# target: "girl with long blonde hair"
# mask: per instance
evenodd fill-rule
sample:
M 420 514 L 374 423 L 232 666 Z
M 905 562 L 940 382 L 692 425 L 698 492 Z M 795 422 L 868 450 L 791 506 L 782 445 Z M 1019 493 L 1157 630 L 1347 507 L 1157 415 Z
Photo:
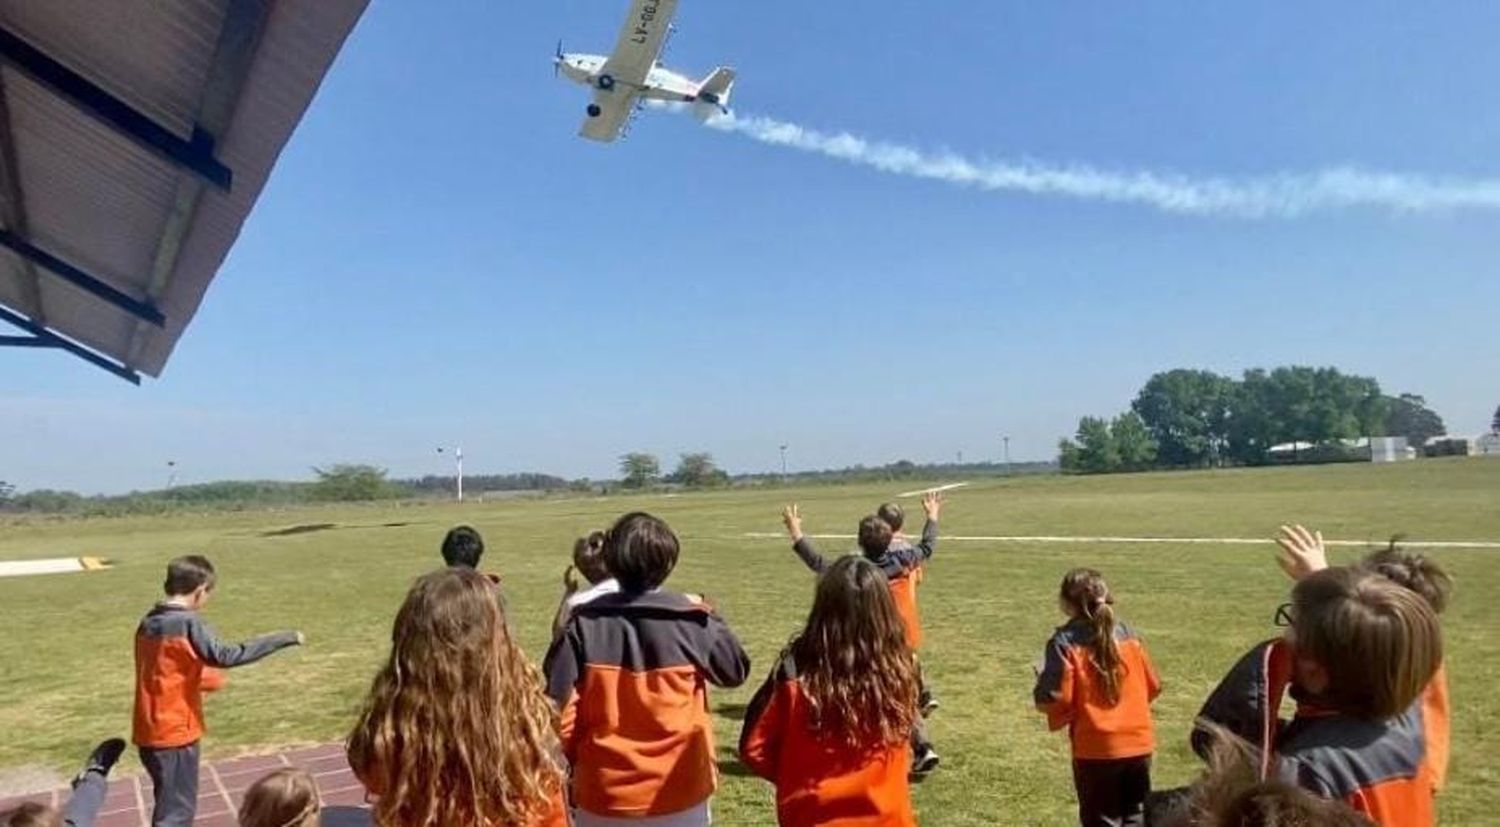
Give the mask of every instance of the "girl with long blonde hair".
M 561 827 L 567 824 L 558 738 L 558 714 L 544 693 L 541 676 L 512 639 L 491 582 L 469 569 L 451 568 L 428 574 L 414 582 L 394 622 L 390 657 L 377 674 L 347 744 L 350 766 L 376 799 L 373 810 L 376 822 L 384 827 Z

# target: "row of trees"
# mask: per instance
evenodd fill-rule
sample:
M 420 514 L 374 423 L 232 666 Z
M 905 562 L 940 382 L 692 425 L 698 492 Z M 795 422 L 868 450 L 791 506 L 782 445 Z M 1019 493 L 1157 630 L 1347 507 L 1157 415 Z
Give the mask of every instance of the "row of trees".
M 653 454 L 632 451 L 620 457 L 619 466 L 622 487 L 640 489 L 662 482 L 684 485 L 690 487 L 709 487 L 727 485 L 730 481 L 729 475 L 715 464 L 711 454 L 704 452 L 685 453 L 680 455 L 678 465 L 671 474 L 662 478 L 660 462 Z
M 1131 470 L 1267 464 L 1272 446 L 1284 443 L 1324 444 L 1364 436 L 1405 436 L 1414 446 L 1447 432 L 1443 422 L 1418 395 L 1385 396 L 1374 378 L 1344 374 L 1336 369 L 1293 366 L 1270 370 L 1250 369 L 1237 380 L 1208 371 L 1181 369 L 1154 374 L 1131 402 L 1131 410 L 1109 421 L 1089 416 L 1080 420 L 1074 439 L 1061 440 L 1058 459 L 1064 470 L 1093 473 Z

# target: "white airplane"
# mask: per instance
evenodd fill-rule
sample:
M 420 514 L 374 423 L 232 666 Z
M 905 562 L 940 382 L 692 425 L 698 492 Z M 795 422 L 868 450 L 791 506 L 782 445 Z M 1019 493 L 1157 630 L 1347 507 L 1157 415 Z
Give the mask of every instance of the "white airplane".
M 610 142 L 619 137 L 629 118 L 643 100 L 656 100 L 691 104 L 699 118 L 706 118 L 718 112 L 728 114 L 727 105 L 736 74 L 732 68 L 719 67 L 700 82 L 658 66 L 658 61 L 670 30 L 678 0 L 633 0 L 612 55 L 564 54 L 560 42 L 554 58 L 554 68 L 576 82 L 594 89 L 594 99 L 586 108 L 587 116 L 578 134 L 593 141 Z

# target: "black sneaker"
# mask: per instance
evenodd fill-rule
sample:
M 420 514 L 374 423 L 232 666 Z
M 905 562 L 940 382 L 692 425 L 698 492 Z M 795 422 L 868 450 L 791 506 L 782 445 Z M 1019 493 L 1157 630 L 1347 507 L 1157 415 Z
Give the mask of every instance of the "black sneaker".
M 939 701 L 929 692 L 923 692 L 919 698 L 919 709 L 920 713 L 923 718 L 929 717 L 932 713 L 938 709 L 940 705 Z
M 91 772 L 97 772 L 102 775 L 107 776 L 122 755 L 126 747 L 126 742 L 118 738 L 111 738 L 100 743 L 93 751 L 78 778 L 81 778 Z
M 914 756 L 911 768 L 910 775 L 915 778 L 922 778 L 929 774 L 938 767 L 941 758 L 932 747 L 926 746 Z

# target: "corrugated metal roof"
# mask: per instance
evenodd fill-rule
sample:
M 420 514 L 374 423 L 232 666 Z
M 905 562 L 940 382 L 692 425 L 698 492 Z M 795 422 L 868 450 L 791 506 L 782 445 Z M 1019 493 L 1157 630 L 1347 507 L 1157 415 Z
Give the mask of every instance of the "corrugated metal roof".
M 275 162 L 368 0 L 111 0 L 0 0 L 0 27 L 186 142 L 197 128 L 216 138 L 212 154 L 234 174 L 227 193 L 98 116 L 15 61 L 0 60 L 0 140 L 5 141 L 19 203 L 0 204 L 0 225 L 31 244 L 132 298 L 156 305 L 166 318 L 159 328 L 0 247 L 0 303 L 132 369 L 158 376 L 252 209 Z M 6 202 L 5 171 L 0 168 L 0 202 Z

